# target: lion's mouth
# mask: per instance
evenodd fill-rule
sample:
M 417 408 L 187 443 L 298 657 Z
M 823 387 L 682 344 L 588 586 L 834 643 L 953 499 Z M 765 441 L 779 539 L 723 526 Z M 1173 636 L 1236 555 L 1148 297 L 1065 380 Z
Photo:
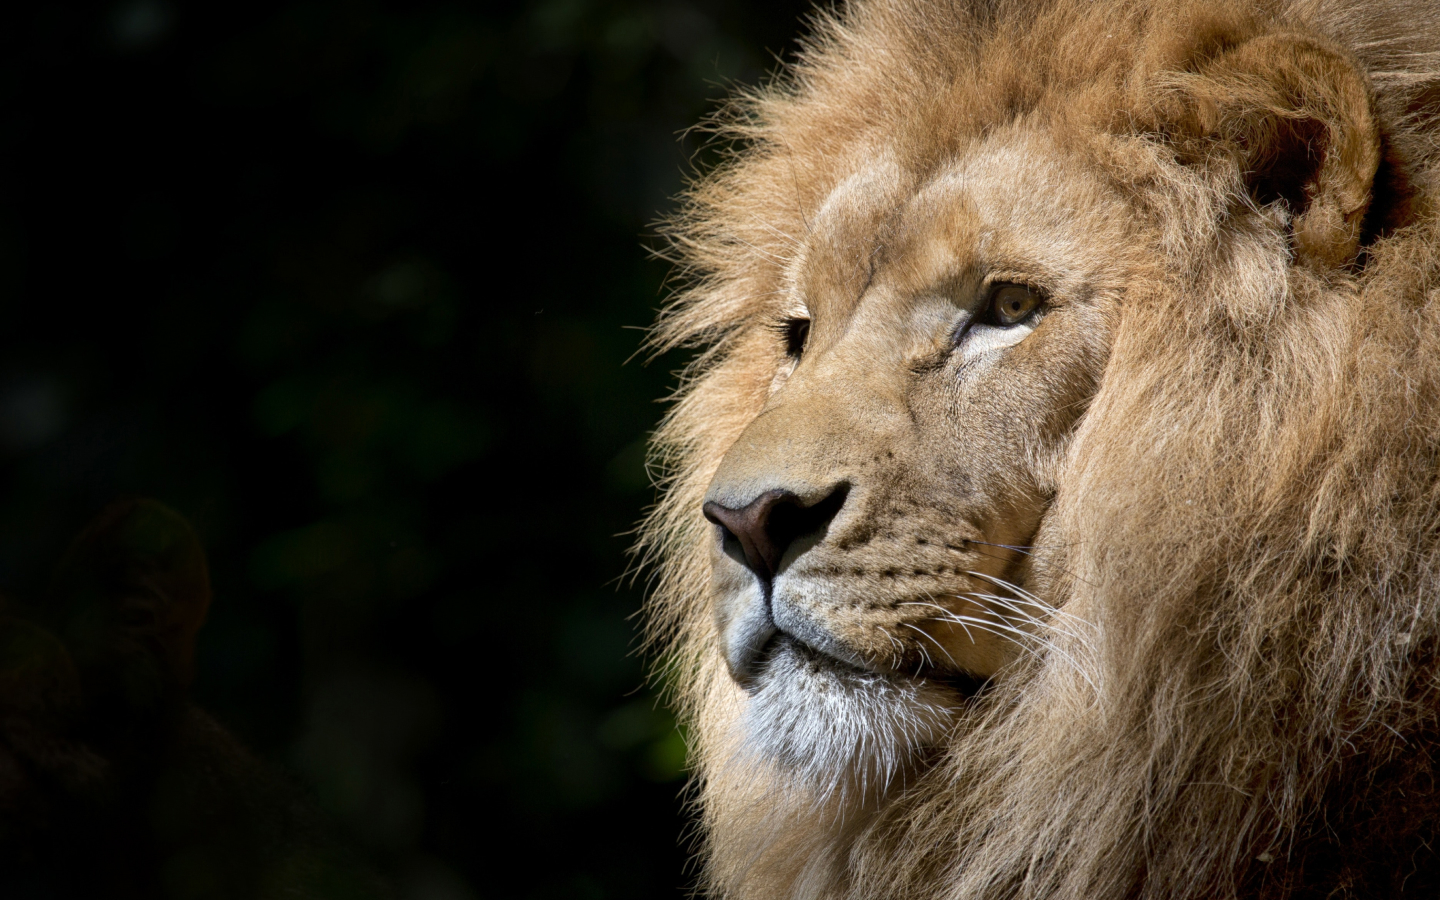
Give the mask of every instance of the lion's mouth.
M 755 654 L 751 677 L 741 683 L 753 697 L 776 677 L 785 677 L 792 667 L 789 656 L 801 660 L 811 674 L 829 673 L 837 677 L 851 679 L 894 678 L 931 684 L 946 689 L 967 703 L 979 696 L 990 683 L 990 679 L 963 672 L 943 671 L 934 667 L 920 667 L 913 673 L 879 669 L 838 656 L 778 628 L 773 629 Z
M 929 673 L 925 676 L 928 680 L 941 684 L 968 701 L 978 698 L 991 684 L 991 679 L 962 672 L 936 672 Z

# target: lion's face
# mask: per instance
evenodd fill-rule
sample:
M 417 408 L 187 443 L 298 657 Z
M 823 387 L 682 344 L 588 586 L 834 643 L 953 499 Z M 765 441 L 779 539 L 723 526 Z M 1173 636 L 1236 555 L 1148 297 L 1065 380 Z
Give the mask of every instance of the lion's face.
M 1038 126 L 997 132 L 939 170 L 919 176 L 884 158 L 864 166 L 831 192 L 787 263 L 788 288 L 760 323 L 773 347 L 774 375 L 767 403 L 725 456 L 708 490 L 704 512 L 714 525 L 712 592 L 720 645 L 733 678 L 748 691 L 743 741 L 774 762 L 831 779 L 840 770 L 871 782 L 888 778 L 909 752 L 942 736 L 964 695 L 1030 646 L 1050 610 L 1032 593 L 1030 555 L 1056 488 L 1056 467 L 1102 373 L 1123 261 L 1095 249 L 1135 242 L 1136 219 L 1096 175 Z

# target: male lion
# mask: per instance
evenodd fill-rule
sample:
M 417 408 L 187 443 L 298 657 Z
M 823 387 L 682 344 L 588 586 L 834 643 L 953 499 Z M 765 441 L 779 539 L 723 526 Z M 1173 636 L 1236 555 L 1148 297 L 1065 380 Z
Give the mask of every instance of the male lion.
M 1440 9 L 1429 0 L 1252 2 L 1101 0 L 858 0 L 820 21 L 798 62 L 723 119 L 741 149 L 693 188 L 671 234 L 692 285 L 659 322 L 657 346 L 704 346 L 656 443 L 673 476 L 645 538 L 662 567 L 650 614 L 691 728 L 709 891 L 726 897 L 1367 897 L 1440 891 L 1440 469 L 1440 235 Z

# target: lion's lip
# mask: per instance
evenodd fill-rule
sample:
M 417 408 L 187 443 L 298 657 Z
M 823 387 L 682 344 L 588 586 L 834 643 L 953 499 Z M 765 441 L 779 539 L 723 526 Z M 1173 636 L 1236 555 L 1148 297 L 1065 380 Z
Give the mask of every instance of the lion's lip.
M 761 615 L 755 615 L 736 623 L 727 641 L 725 657 L 732 678 L 747 690 L 753 690 L 780 633 L 770 618 L 767 610 L 760 610 Z
M 732 677 L 752 696 L 763 686 L 766 674 L 777 655 L 787 650 L 800 653 L 813 662 L 838 670 L 875 675 L 919 679 L 945 685 L 967 700 L 980 694 L 989 683 L 988 679 L 963 672 L 940 671 L 908 672 L 878 668 L 857 659 L 854 654 L 840 655 L 775 625 L 771 622 L 768 627 L 756 630 L 750 637 L 750 643 L 738 654 L 733 651 L 728 656 Z M 833 644 L 833 638 L 823 643 Z
M 765 673 L 777 653 L 786 647 L 803 650 L 808 656 L 822 658 L 829 664 L 846 669 L 879 674 L 878 670 L 845 656 L 838 655 L 815 643 L 778 627 L 767 617 L 765 622 L 744 630 L 727 647 L 726 660 L 732 677 L 739 685 L 752 694 L 759 689 Z
M 784 593 L 767 591 L 762 594 L 759 602 L 752 602 L 725 627 L 723 644 L 724 656 L 730 674 L 735 682 L 752 694 L 759 689 L 763 676 L 778 648 L 787 645 L 805 649 L 811 655 L 842 669 L 879 675 L 891 675 L 935 681 L 953 685 L 959 693 L 969 696 L 979 692 L 987 682 L 985 678 L 964 672 L 927 665 L 916 668 L 873 660 L 841 641 L 824 626 L 812 620 L 797 604 L 786 602 Z
M 757 659 L 752 677 L 742 684 L 752 696 L 764 686 L 766 675 L 775 659 L 785 652 L 797 653 L 810 664 L 824 666 L 833 670 L 871 677 L 877 676 L 907 680 L 912 679 L 944 686 L 966 701 L 975 698 L 988 686 L 990 680 L 962 673 L 943 673 L 932 671 L 921 674 L 882 670 L 871 666 L 853 664 L 782 631 L 776 630 Z
M 832 668 L 860 672 L 873 672 L 868 667 L 856 666 L 814 647 L 810 644 L 791 635 L 777 630 L 765 649 L 757 668 L 756 689 L 761 676 L 768 670 L 773 660 L 781 653 L 787 651 L 798 653 L 806 659 L 816 663 L 821 663 Z
M 829 651 L 826 646 L 817 646 L 817 643 L 828 644 L 834 641 L 815 642 L 778 626 L 768 613 L 762 617 L 756 615 L 752 621 L 737 622 L 727 646 L 726 659 L 732 678 L 746 690 L 753 693 L 759 689 L 765 673 L 776 654 L 786 647 L 801 648 L 810 656 L 822 657 L 837 666 L 862 671 L 874 671 L 870 667 Z M 803 630 L 814 631 L 813 627 Z

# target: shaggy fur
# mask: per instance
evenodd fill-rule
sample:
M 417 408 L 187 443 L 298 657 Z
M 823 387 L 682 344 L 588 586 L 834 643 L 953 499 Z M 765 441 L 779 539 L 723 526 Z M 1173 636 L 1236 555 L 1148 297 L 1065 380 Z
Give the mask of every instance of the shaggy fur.
M 1149 3 L 1138 0 L 867 0 L 820 18 L 802 56 L 767 89 L 739 100 L 720 125 L 739 150 L 693 188 L 670 233 L 691 285 L 660 319 L 656 345 L 702 347 L 655 445 L 670 474 L 663 501 L 646 525 L 645 549 L 660 568 L 649 619 L 691 729 L 709 892 L 726 897 L 1367 897 L 1440 891 L 1440 790 L 1435 783 L 1440 736 L 1440 313 L 1435 208 L 1440 106 L 1440 14 L 1428 0 Z M 899 726 L 887 791 L 852 803 L 843 794 L 846 748 L 864 742 L 844 716 L 754 711 L 768 699 L 736 686 L 717 647 L 714 528 L 701 517 L 701 501 L 732 445 L 783 392 L 788 366 L 773 327 L 803 301 L 795 267 L 828 200 L 883 158 L 900 172 L 882 203 L 888 210 L 998 134 L 1040 134 L 1126 211 L 1128 231 L 1078 218 L 1056 240 L 1087 242 L 1121 282 L 1099 301 L 1108 336 L 1057 458 L 1025 463 L 1055 480 L 1023 558 L 1005 573 L 1044 614 L 1042 636 L 992 671 L 987 690 L 953 706 L 938 738 L 934 719 Z M 835 736 L 790 742 L 744 724 L 755 715 L 834 724 Z M 901 239 L 877 226 L 866 245 L 876 254 Z

